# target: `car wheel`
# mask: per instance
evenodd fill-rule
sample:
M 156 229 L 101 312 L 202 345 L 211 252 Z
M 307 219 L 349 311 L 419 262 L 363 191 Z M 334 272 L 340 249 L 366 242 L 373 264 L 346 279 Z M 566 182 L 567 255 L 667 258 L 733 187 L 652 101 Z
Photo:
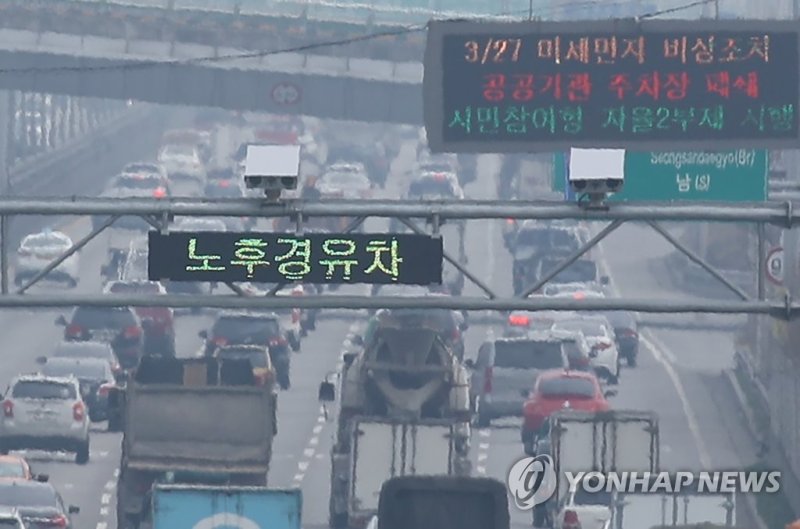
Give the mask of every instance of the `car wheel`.
M 107 430 L 109 432 L 118 432 L 122 430 L 121 420 L 117 417 L 113 417 L 108 419 Z
M 637 358 L 636 354 L 632 352 L 626 358 L 626 365 L 629 367 L 636 367 L 637 365 Z
M 300 339 L 293 333 L 289 335 L 289 340 L 288 340 L 291 348 L 293 352 L 299 352 L 301 347 Z
M 331 514 L 329 522 L 329 526 L 333 529 L 346 529 L 348 526 L 348 515 L 345 513 L 337 513 L 335 514 Z
M 486 428 L 491 426 L 491 418 L 487 415 L 481 412 L 480 406 L 479 405 L 477 416 L 477 426 L 481 428 Z
M 609 374 L 608 379 L 608 384 L 616 386 L 619 382 L 619 377 L 617 373 L 617 375 L 611 374 Z
M 88 463 L 90 456 L 90 451 L 89 442 L 87 441 L 81 444 L 76 452 L 75 461 L 78 464 L 84 464 Z

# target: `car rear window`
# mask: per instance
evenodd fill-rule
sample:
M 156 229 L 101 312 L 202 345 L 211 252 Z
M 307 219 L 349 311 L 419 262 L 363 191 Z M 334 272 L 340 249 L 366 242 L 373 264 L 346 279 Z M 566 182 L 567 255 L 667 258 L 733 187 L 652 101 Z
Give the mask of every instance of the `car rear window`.
M 562 355 L 560 343 L 554 342 L 530 341 L 497 341 L 495 345 L 495 354 L 494 367 L 502 368 L 535 369 L 545 370 L 565 367 Z
M 106 378 L 106 365 L 101 362 L 94 362 L 88 363 L 65 360 L 61 361 L 53 360 L 44 365 L 41 372 L 47 376 L 63 377 L 61 376 L 74 376 L 80 379 L 102 380 Z
M 585 398 L 593 398 L 595 394 L 595 385 L 589 380 L 584 378 L 562 377 L 557 378 L 547 378 L 539 382 L 538 390 L 544 397 L 562 397 Z
M 37 381 L 32 381 L 19 381 L 13 386 L 12 393 L 12 398 L 33 399 L 75 399 L 77 396 L 74 385 L 53 382 Z
M 0 519 L 0 528 L 7 529 L 15 529 L 19 527 L 20 527 L 19 522 L 15 519 Z
M 249 339 L 255 343 L 266 343 L 271 339 L 280 335 L 280 328 L 278 323 L 275 319 L 247 317 L 224 317 L 217 320 L 212 329 L 212 333 L 214 337 L 224 337 L 230 343 L 243 343 L 243 341 Z
M 557 274 L 553 280 L 566 283 L 579 282 L 591 282 L 597 280 L 597 269 L 596 264 L 592 261 L 585 260 L 573 263 L 568 267 Z M 558 267 L 562 263 L 559 261 L 548 260 L 542 264 L 542 271 L 546 274 Z
M 268 366 L 266 353 L 263 351 L 259 351 L 236 349 L 232 349 L 230 350 L 222 350 L 218 352 L 218 357 L 224 360 L 248 360 L 254 368 L 265 368 Z
M 210 198 L 238 198 L 242 196 L 241 190 L 237 185 L 226 180 L 206 186 L 205 191 L 205 195 Z
M 4 505 L 18 507 L 58 507 L 58 502 L 55 491 L 52 487 L 45 484 L 37 484 L 24 485 L 18 482 L 12 483 L 0 484 L 0 505 Z
M 126 308 L 92 307 L 79 307 L 74 314 L 71 323 L 87 329 L 108 329 L 119 330 L 136 325 L 136 319 L 130 309 Z
M 409 196 L 423 196 L 427 195 L 444 196 L 450 197 L 454 196 L 452 185 L 447 179 L 440 180 L 430 179 L 425 179 L 410 183 L 409 192 Z
M 611 493 L 605 490 L 601 490 L 597 492 L 588 492 L 582 487 L 580 487 L 575 491 L 574 502 L 577 505 L 609 506 L 610 506 L 612 501 Z
M 0 462 L 0 478 L 11 478 L 18 477 L 22 478 L 26 477 L 25 474 L 25 470 L 23 466 L 19 461 L 13 460 L 8 460 Z
M 151 177 L 130 176 L 126 175 L 117 178 L 116 183 L 117 187 L 129 189 L 153 189 L 159 187 L 160 183 L 160 179 Z

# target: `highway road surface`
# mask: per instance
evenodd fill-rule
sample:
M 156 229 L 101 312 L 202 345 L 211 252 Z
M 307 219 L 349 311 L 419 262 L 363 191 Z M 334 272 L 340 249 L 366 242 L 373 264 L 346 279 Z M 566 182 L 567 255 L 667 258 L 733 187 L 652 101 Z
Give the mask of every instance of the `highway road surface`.
M 618 397 L 612 400 L 616 408 L 649 409 L 661 415 L 662 467 L 671 470 L 700 470 L 704 468 L 736 469 L 754 462 L 755 449 L 739 418 L 734 398 L 720 372 L 733 364 L 732 336 L 727 332 L 703 330 L 680 331 L 643 328 L 639 367 L 623 371 Z M 364 320 L 353 314 L 349 317 L 324 320 L 303 342 L 301 351 L 293 356 L 292 388 L 279 394 L 279 434 L 275 442 L 269 483 L 273 487 L 302 487 L 304 497 L 304 527 L 326 527 L 330 465 L 328 459 L 334 422 L 325 418 L 316 399 L 318 383 L 339 364 L 349 333 L 359 332 Z M 99 428 L 92 432 L 90 463 L 78 467 L 71 457 L 28 452 L 36 471 L 48 473 L 67 502 L 81 507 L 75 526 L 84 529 L 115 529 L 115 483 L 120 454 L 120 435 L 108 433 Z M 653 276 L 647 260 L 668 251 L 657 235 L 644 233 L 642 228 L 629 225 L 610 237 L 598 253 L 612 280 L 612 287 L 623 296 L 667 297 L 677 295 Z M 43 310 L 0 312 L 0 335 L 3 345 L 0 381 L 5 383 L 16 374 L 36 370 L 34 359 L 53 350 L 64 330 L 53 323 L 60 312 Z M 503 245 L 498 221 L 470 221 L 467 228 L 469 268 L 501 294 L 511 295 L 511 260 Z M 523 455 L 517 422 L 513 421 L 474 431 L 473 448 L 474 467 L 477 473 L 504 480 L 509 467 Z M 84 293 L 99 292 L 101 285 L 99 271 L 108 243 L 102 235 L 81 253 L 82 273 L 77 291 Z M 196 334 L 211 323 L 212 314 L 179 317 L 177 325 L 179 356 L 194 355 L 202 343 Z M 479 179 L 465 189 L 469 198 L 494 198 L 498 162 L 492 155 L 480 158 Z M 405 145 L 394 165 L 383 196 L 397 196 L 412 162 L 412 145 Z M 467 355 L 472 357 L 491 327 L 475 324 L 467 332 Z M 89 219 L 76 219 L 63 227 L 74 239 L 89 231 Z M 530 514 L 511 508 L 514 526 L 530 526 Z M 385 229 L 385 221 L 369 221 L 367 231 Z M 478 295 L 478 288 L 468 284 L 466 294 Z M 364 292 L 360 287 L 346 287 L 341 292 Z M 42 284 L 31 291 L 59 288 Z M 118 160 L 119 168 L 136 158 Z

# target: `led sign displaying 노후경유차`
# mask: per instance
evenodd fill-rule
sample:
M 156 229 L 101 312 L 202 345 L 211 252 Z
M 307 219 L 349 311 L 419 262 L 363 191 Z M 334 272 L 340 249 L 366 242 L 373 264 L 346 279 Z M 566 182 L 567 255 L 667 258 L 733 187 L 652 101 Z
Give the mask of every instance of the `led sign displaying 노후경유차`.
M 164 235 L 153 231 L 149 233 L 148 258 L 148 275 L 151 280 L 281 283 L 297 282 L 339 284 L 353 283 L 384 284 L 392 283 L 428 285 L 442 283 L 443 246 L 441 239 L 423 235 L 409 234 L 341 234 L 315 233 L 304 235 L 272 233 L 188 232 L 175 232 Z
M 470 152 L 557 151 L 572 147 L 627 148 L 637 150 L 749 148 L 797 146 L 800 141 L 798 129 L 798 29 L 776 21 L 625 21 L 492 23 L 456 21 L 437 21 L 430 23 L 425 63 L 425 119 L 429 144 L 434 151 Z

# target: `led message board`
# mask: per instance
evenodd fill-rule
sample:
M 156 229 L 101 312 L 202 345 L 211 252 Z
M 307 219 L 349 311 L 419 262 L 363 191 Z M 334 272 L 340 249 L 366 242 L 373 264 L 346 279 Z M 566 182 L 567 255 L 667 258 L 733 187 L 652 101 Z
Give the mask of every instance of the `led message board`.
M 338 284 L 354 283 L 383 284 L 393 283 L 425 285 L 442 283 L 443 246 L 441 238 L 412 234 L 328 234 L 316 233 L 304 235 L 275 233 L 187 232 L 161 233 L 150 231 L 148 246 L 148 277 L 153 280 L 232 282 L 287 283 L 296 282 Z
M 626 148 L 633 150 L 763 148 L 792 148 L 800 145 L 798 127 L 799 75 L 798 31 L 790 21 L 620 21 L 487 23 L 463 21 L 433 21 L 429 25 L 424 78 L 426 131 L 431 150 L 438 152 L 522 152 L 567 150 L 571 147 Z

